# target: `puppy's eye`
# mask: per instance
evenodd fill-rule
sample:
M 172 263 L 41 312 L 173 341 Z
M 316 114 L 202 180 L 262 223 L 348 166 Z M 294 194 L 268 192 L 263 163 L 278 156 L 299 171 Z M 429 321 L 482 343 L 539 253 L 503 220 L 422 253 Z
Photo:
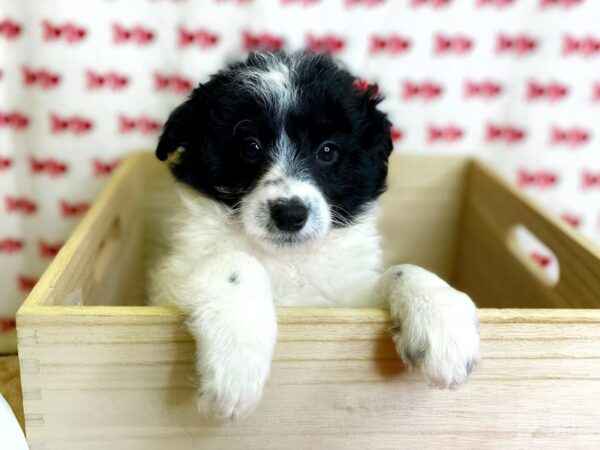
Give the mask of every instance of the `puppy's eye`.
M 240 149 L 240 154 L 243 159 L 248 162 L 253 163 L 257 162 L 261 159 L 262 155 L 262 148 L 260 143 L 257 139 L 253 138 L 247 138 L 242 141 Z
M 339 154 L 338 148 L 335 143 L 329 142 L 324 142 L 320 147 L 317 152 L 316 157 L 319 164 L 323 166 L 327 166 L 332 164 L 337 161 Z

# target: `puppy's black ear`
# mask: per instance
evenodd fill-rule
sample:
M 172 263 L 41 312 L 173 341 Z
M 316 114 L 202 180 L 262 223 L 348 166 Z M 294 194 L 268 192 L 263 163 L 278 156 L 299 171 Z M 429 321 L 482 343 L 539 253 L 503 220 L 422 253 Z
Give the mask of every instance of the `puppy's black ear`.
M 159 160 L 164 161 L 168 159 L 169 155 L 177 150 L 181 147 L 185 148 L 188 143 L 194 138 L 194 134 L 197 135 L 203 131 L 198 129 L 200 124 L 204 123 L 203 117 L 201 117 L 206 109 L 206 92 L 201 84 L 190 95 L 187 100 L 176 108 L 170 115 L 163 128 L 156 151 L 156 155 Z
M 386 114 L 379 110 L 378 106 L 383 99 L 377 84 L 367 85 L 363 85 L 358 88 L 361 103 L 363 108 L 365 108 L 368 122 L 367 133 L 369 139 L 379 151 L 382 157 L 387 160 L 393 149 L 393 145 L 391 137 L 391 130 L 392 124 L 388 119 Z M 354 87 L 358 86 L 355 81 Z

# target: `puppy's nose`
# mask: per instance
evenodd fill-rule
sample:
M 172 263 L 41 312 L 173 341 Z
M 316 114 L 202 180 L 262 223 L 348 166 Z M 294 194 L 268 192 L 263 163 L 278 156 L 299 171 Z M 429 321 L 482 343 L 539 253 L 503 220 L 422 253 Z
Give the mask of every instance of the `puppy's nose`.
M 275 225 L 279 230 L 291 232 L 296 232 L 303 228 L 308 218 L 308 209 L 304 203 L 297 197 L 293 197 L 288 199 L 279 199 L 275 201 L 269 202 L 270 215 Z

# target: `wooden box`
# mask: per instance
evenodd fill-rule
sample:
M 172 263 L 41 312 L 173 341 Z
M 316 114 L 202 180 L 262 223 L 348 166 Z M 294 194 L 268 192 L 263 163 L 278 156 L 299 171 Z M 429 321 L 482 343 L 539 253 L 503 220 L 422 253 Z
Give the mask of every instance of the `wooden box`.
M 338 449 L 413 448 L 449 449 L 600 448 L 600 251 L 560 221 L 552 217 L 476 161 L 463 157 L 392 156 L 389 189 L 382 199 L 384 213 L 381 221 L 387 264 L 409 262 L 426 266 L 469 293 L 480 307 L 482 361 L 468 384 L 454 391 L 429 389 L 417 374 L 403 370 L 389 336 L 386 310 L 283 308 L 279 309 L 279 336 L 271 376 L 259 409 L 246 421 L 219 423 L 197 415 L 194 398 L 194 345 L 176 308 L 143 306 L 145 235 L 153 216 L 144 199 L 171 182 L 165 168 L 150 154 L 140 153 L 127 158 L 20 309 L 17 320 L 26 427 L 31 450 Z M 551 249 L 559 261 L 560 277 L 554 284 L 515 246 L 514 227 L 524 225 Z

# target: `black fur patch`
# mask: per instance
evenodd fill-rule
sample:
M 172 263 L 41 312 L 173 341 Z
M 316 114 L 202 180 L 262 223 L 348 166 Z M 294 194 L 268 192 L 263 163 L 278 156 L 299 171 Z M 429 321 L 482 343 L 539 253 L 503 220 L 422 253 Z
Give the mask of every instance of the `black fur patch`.
M 333 62 L 327 55 L 304 53 L 295 54 L 275 53 L 271 54 L 251 54 L 246 61 L 234 64 L 214 75 L 208 82 L 197 87 L 185 102 L 173 111 L 165 125 L 156 152 L 158 158 L 164 160 L 181 145 L 185 149 L 178 162 L 170 168 L 176 178 L 210 197 L 231 207 L 235 207 L 243 196 L 253 188 L 269 167 L 275 155 L 274 143 L 283 129 L 293 145 L 295 159 L 300 161 L 341 220 L 336 220 L 336 226 L 348 225 L 365 205 L 376 199 L 385 189 L 388 157 L 391 151 L 390 124 L 385 114 L 376 108 L 381 99 L 374 94 L 375 86 L 365 92 L 357 90 L 353 85 L 356 78 Z M 290 68 L 290 81 L 297 95 L 297 101 L 280 114 L 244 84 L 252 71 L 269 70 L 268 62 L 274 59 Z M 325 167 L 317 163 L 316 153 L 324 141 L 334 142 L 339 147 L 339 156 L 336 162 Z M 265 153 L 256 161 L 249 162 L 240 156 L 240 149 L 246 138 L 258 139 Z
M 230 283 L 238 285 L 239 283 L 239 274 L 236 272 L 232 272 L 234 273 L 231 273 L 228 279 L 228 280 Z

